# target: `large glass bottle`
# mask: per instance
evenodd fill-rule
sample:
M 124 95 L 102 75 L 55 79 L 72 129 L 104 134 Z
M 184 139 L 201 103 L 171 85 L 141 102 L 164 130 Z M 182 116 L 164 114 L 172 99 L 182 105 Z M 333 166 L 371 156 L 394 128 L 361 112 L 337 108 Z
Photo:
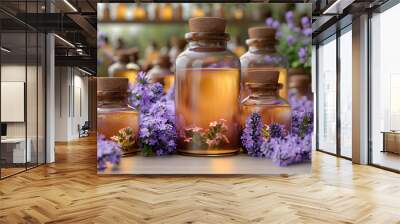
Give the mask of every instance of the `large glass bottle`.
M 250 90 L 250 95 L 243 100 L 241 106 L 241 120 L 243 127 L 248 116 L 255 112 L 259 113 L 263 120 L 264 124 L 268 125 L 272 123 L 277 123 L 283 125 L 288 132 L 292 131 L 291 130 L 291 108 L 287 100 L 280 97 L 278 92 L 282 85 L 278 83 L 278 77 L 279 73 L 277 71 L 275 75 L 270 74 L 269 79 L 265 79 L 264 82 L 248 82 L 244 85 Z M 260 72 L 264 72 L 261 69 Z
M 137 135 L 139 128 L 139 112 L 134 109 L 127 104 L 127 98 L 128 94 L 127 90 L 128 86 L 128 78 L 99 77 L 97 80 L 97 132 L 109 139 L 117 135 L 119 131 L 125 128 L 130 128 L 133 132 L 135 141 L 137 141 Z M 125 144 L 130 146 L 122 150 L 125 152 L 133 152 L 137 150 L 137 144 Z
M 287 76 L 287 59 L 283 56 L 277 53 L 275 47 L 276 42 L 275 37 L 275 29 L 268 27 L 253 27 L 248 30 L 249 38 L 246 42 L 250 49 L 240 58 L 242 71 L 241 82 L 241 98 L 242 100 L 249 95 L 249 89 L 245 85 L 246 82 L 263 82 L 263 79 L 267 78 L 270 72 L 271 73 L 279 72 L 279 83 L 283 85 L 279 92 L 280 96 L 287 99 L 288 95 Z
M 189 20 L 189 26 L 190 32 L 185 35 L 189 44 L 186 50 L 179 55 L 176 61 L 175 93 L 176 115 L 176 123 L 179 136 L 178 145 L 178 151 L 183 154 L 201 156 L 218 156 L 235 154 L 239 151 L 240 129 L 239 100 L 240 78 L 240 63 L 236 55 L 227 49 L 227 42 L 229 35 L 225 32 L 226 20 L 218 17 L 198 17 Z

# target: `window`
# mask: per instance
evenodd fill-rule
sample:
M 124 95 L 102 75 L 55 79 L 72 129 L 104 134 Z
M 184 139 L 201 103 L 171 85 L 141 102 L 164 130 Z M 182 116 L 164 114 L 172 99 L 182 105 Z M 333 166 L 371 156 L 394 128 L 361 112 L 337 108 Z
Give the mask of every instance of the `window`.
M 337 131 L 336 126 L 336 56 L 336 40 L 334 36 L 325 43 L 319 46 L 318 51 L 318 120 L 317 118 L 318 126 L 318 149 L 324 151 L 332 153 L 336 153 L 336 136 Z
M 351 26 L 343 31 L 340 37 L 340 154 L 345 157 L 352 158 L 352 37 Z
M 371 61 L 371 77 L 370 118 L 371 122 L 370 129 L 372 145 L 371 152 L 371 161 L 373 164 L 397 170 L 400 170 L 400 102 L 399 98 L 400 94 L 400 69 L 398 56 L 400 51 L 400 47 L 399 42 L 400 38 L 400 34 L 396 28 L 400 19 L 400 5 L 397 5 L 381 13 L 374 15 L 371 19 Z

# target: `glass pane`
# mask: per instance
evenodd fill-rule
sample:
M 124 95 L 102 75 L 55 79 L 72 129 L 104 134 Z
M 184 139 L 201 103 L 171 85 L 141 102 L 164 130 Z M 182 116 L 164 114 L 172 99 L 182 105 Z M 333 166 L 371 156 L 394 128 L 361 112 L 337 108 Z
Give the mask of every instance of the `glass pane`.
M 336 153 L 336 43 L 335 39 L 323 45 L 318 48 L 318 91 L 318 149 L 326 151 L 332 153 Z
M 351 30 L 347 32 L 340 37 L 340 95 L 340 105 L 341 137 L 340 135 L 341 143 L 340 149 L 341 151 L 341 155 L 351 158 L 352 156 L 352 34 Z
M 26 152 L 26 131 L 25 108 L 26 74 L 26 32 L 14 33 L 7 33 L 3 32 L 1 35 L 1 45 L 5 50 L 1 50 L 1 119 L 3 130 L 1 144 L 2 177 L 8 176 L 25 170 L 26 161 L 30 159 L 30 151 Z
M 398 57 L 398 52 L 400 52 L 400 45 L 397 43 L 400 38 L 400 33 L 393 27 L 398 27 L 398 21 L 400 21 L 400 5 L 397 5 L 392 8 L 380 14 L 376 15 L 372 18 L 372 56 L 372 78 L 371 82 L 372 90 L 371 102 L 372 138 L 372 163 L 394 169 L 400 170 L 400 113 L 399 109 L 400 81 L 400 69 Z
M 45 55 L 45 34 L 39 34 L 38 51 L 39 62 L 38 65 L 38 121 L 38 164 L 42 164 L 45 163 L 45 69 L 44 71 L 46 53 Z
M 38 156 L 37 152 L 38 148 L 37 134 L 38 130 L 38 121 L 37 117 L 38 113 L 37 101 L 38 95 L 37 96 L 38 84 L 38 69 L 37 65 L 38 61 L 38 52 L 37 45 L 38 37 L 36 32 L 28 32 L 27 35 L 27 51 L 28 55 L 27 70 L 27 79 L 26 83 L 27 93 L 26 98 L 27 108 L 26 106 L 27 114 L 27 138 L 28 146 L 27 148 L 30 153 L 28 153 L 29 158 L 27 164 L 28 168 L 33 167 L 37 165 L 37 160 Z

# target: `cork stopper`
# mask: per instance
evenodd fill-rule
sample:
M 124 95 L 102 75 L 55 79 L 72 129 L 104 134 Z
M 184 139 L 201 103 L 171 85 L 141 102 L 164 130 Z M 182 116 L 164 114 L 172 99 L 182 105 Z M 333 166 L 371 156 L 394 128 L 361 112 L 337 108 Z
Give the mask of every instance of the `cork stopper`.
M 293 88 L 306 87 L 310 86 L 311 80 L 310 76 L 308 75 L 304 75 L 298 74 L 300 75 L 291 75 L 289 78 L 289 88 Z
M 197 17 L 195 18 L 191 18 L 189 21 L 189 28 L 190 32 L 200 32 L 219 33 L 225 33 L 226 21 L 224 18 L 218 17 Z
M 158 56 L 157 63 L 161 68 L 165 68 L 169 69 L 171 66 L 170 57 L 166 54 L 162 54 Z
M 275 38 L 276 30 L 270 27 L 265 26 L 263 27 L 252 27 L 248 29 L 249 38 L 252 39 L 260 39 L 275 40 Z
M 128 86 L 128 82 L 129 82 L 128 78 L 116 77 L 98 77 L 97 80 L 97 92 L 98 94 L 102 92 L 111 92 L 120 93 L 122 94 L 127 92 Z
M 274 84 L 278 84 L 279 76 L 279 71 L 272 71 L 274 70 L 269 71 L 264 69 L 252 69 L 247 72 L 248 80 L 251 80 L 252 83 L 259 83 Z
M 122 49 L 117 51 L 116 54 L 118 58 L 119 61 L 123 63 L 129 63 L 131 57 L 138 53 L 138 50 L 135 48 L 130 48 L 126 49 Z

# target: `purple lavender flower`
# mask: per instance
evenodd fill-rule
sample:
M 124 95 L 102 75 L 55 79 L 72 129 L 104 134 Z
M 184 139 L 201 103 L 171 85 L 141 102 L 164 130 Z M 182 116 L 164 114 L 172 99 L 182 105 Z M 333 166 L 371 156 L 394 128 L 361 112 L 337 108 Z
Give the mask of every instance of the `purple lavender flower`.
M 301 23 L 304 28 L 311 26 L 310 25 L 310 21 L 309 17 L 305 16 L 301 18 Z
M 313 130 L 313 101 L 308 99 L 307 97 L 303 97 L 299 99 L 292 93 L 290 93 L 289 96 L 289 102 L 292 108 L 292 133 L 301 137 L 312 134 Z
M 242 143 L 242 144 L 244 148 L 250 156 L 253 156 L 258 157 L 262 156 L 262 152 L 260 152 L 260 148 L 263 142 L 263 136 L 262 131 L 264 126 L 261 120 L 261 116 L 257 113 L 252 113 L 246 120 L 246 124 L 241 137 Z
M 274 163 L 279 166 L 287 166 L 291 164 L 294 164 L 303 162 L 307 162 L 311 161 L 311 154 L 312 148 L 311 139 L 311 135 L 308 135 L 303 138 L 296 135 L 291 135 L 279 140 L 273 146 L 273 152 L 272 159 Z
M 287 38 L 287 41 L 288 45 L 293 45 L 295 41 L 294 37 L 291 35 L 290 34 Z
M 304 28 L 302 31 L 303 34 L 308 37 L 311 37 L 312 33 L 312 28 Z
M 267 26 L 273 27 L 272 26 L 272 25 L 274 21 L 275 20 L 271 17 L 270 17 L 266 19 L 266 22 Z
M 270 55 L 266 55 L 264 58 L 264 61 L 268 63 L 272 62 L 273 60 L 273 59 Z
M 303 47 L 299 49 L 298 52 L 299 59 L 301 63 L 305 63 L 306 62 L 307 50 L 307 49 Z
M 276 123 L 272 123 L 268 125 L 268 129 L 270 137 L 273 138 L 280 138 L 284 137 L 284 131 L 285 133 L 283 125 Z
M 121 149 L 119 145 L 113 141 L 111 140 L 106 140 L 104 136 L 102 135 L 98 135 L 97 138 L 97 166 L 98 170 L 102 171 L 102 170 L 106 169 L 107 165 L 107 161 L 108 162 L 113 165 L 113 169 L 117 168 L 119 164 L 121 156 Z
M 141 113 L 145 113 L 149 111 L 150 107 L 159 100 L 160 100 L 163 95 L 163 86 L 159 83 L 149 83 L 149 78 L 148 78 L 146 73 L 144 72 L 139 72 L 136 79 L 136 84 L 132 87 L 130 87 L 131 96 L 130 97 L 129 101 L 132 107 L 138 110 L 140 110 Z
M 161 100 L 151 106 L 148 113 L 141 114 L 140 126 L 139 135 L 140 143 L 142 147 L 144 156 L 151 156 L 156 155 L 158 156 L 167 155 L 175 152 L 176 148 L 176 144 L 177 136 L 176 128 L 174 122 L 174 111 L 171 111 L 170 102 Z
M 277 29 L 279 29 L 280 25 L 279 21 L 275 20 L 274 22 L 273 20 L 272 27 L 272 28 Z
M 287 11 L 285 14 L 285 18 L 287 23 L 292 23 L 294 18 L 294 14 L 293 11 Z

